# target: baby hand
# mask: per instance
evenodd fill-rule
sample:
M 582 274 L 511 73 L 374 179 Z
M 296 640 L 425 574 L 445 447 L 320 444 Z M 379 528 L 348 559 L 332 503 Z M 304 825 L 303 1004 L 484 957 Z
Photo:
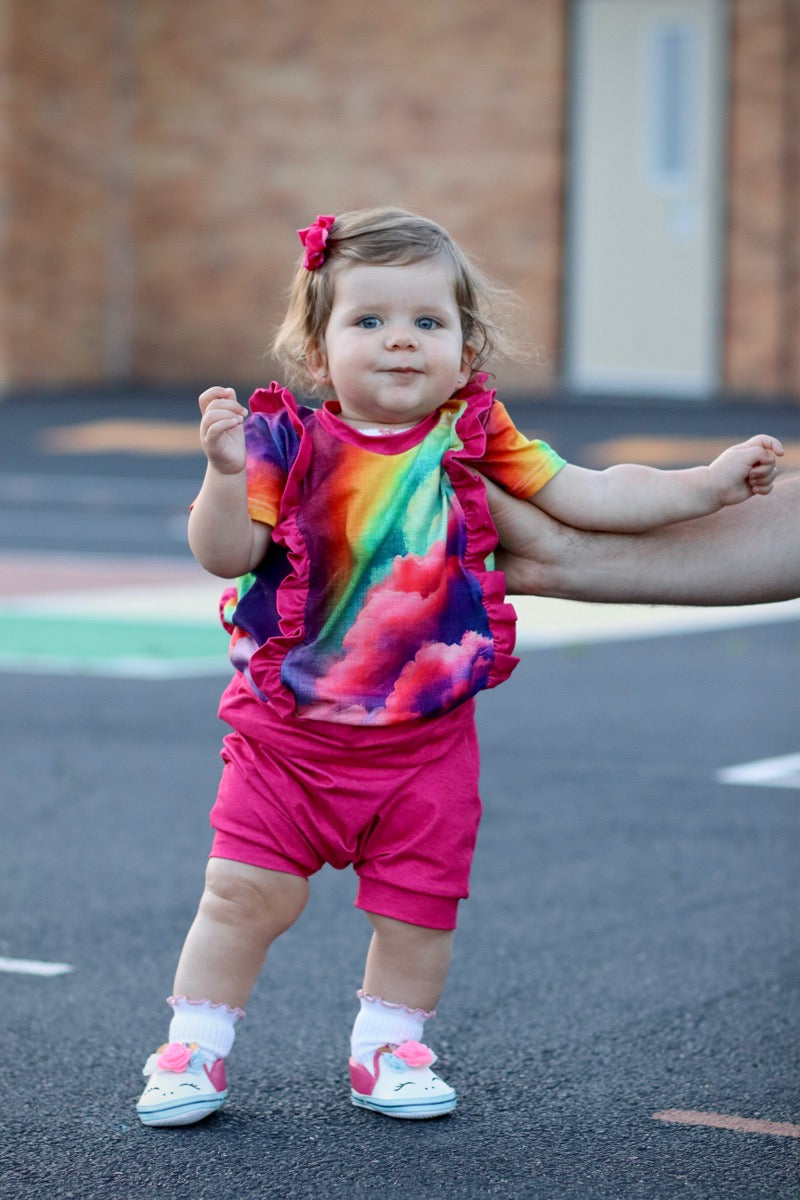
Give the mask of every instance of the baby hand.
M 709 470 L 717 488 L 721 505 L 736 504 L 756 494 L 766 495 L 771 491 L 777 472 L 776 458 L 784 454 L 781 442 L 768 435 L 756 435 L 747 441 L 728 448 L 710 464 Z
M 245 469 L 246 461 L 245 441 L 242 426 L 248 411 L 238 401 L 234 389 L 216 386 L 208 389 L 201 394 L 198 400 L 201 412 L 200 435 L 201 445 L 210 464 L 223 474 L 234 474 Z

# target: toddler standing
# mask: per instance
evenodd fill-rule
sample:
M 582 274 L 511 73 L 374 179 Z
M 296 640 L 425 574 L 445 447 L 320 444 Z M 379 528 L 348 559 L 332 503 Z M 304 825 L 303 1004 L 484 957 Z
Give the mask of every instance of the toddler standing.
M 320 217 L 299 235 L 305 248 L 275 348 L 295 383 L 324 397 L 321 408 L 304 407 L 277 383 L 252 395 L 249 415 L 230 388 L 212 387 L 200 395 L 201 440 L 209 465 L 188 525 L 191 550 L 208 571 L 238 583 L 223 599 L 235 673 L 221 700 L 220 715 L 233 729 L 223 742 L 223 773 L 210 820 L 215 832 L 202 900 L 177 964 L 168 1043 L 148 1059 L 138 1113 L 145 1125 L 188 1125 L 218 1110 L 226 1098 L 225 1060 L 271 943 L 295 922 L 307 901 L 309 877 L 325 863 L 353 866 L 360 880 L 355 904 L 366 912 L 373 931 L 351 1039 L 350 1078 L 352 1103 L 395 1118 L 431 1118 L 453 1111 L 457 1095 L 432 1069 L 436 1057 L 422 1039 L 446 983 L 458 902 L 465 897 L 480 815 L 474 696 L 506 679 L 514 667 L 514 610 L 504 602 L 504 577 L 492 568 L 495 533 L 475 469 L 566 523 L 593 530 L 632 531 L 697 516 L 771 490 L 780 443 L 764 435 L 730 448 L 707 467 L 667 472 L 624 464 L 598 473 L 565 463 L 547 444 L 522 437 L 487 384 L 485 368 L 500 340 L 489 311 L 490 288 L 444 229 L 401 209 L 383 209 Z

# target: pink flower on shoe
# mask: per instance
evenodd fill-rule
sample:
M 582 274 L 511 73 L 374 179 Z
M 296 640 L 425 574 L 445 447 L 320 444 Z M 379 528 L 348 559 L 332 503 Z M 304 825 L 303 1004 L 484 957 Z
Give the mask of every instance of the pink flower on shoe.
M 157 1057 L 157 1067 L 161 1070 L 172 1071 L 176 1073 L 182 1073 L 186 1071 L 191 1061 L 193 1053 L 191 1048 L 180 1043 L 170 1043 L 163 1048 Z
M 406 1041 L 397 1047 L 393 1052 L 396 1057 L 401 1059 L 411 1068 L 430 1066 L 435 1060 L 436 1056 L 430 1048 L 421 1043 L 414 1041 Z

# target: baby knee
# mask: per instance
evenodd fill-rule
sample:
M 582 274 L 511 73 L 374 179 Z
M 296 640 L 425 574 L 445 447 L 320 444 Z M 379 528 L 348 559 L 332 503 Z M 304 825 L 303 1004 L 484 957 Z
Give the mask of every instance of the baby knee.
M 204 916 L 222 924 L 239 925 L 263 918 L 264 905 L 258 890 L 254 884 L 235 870 L 235 864 L 224 863 L 220 860 L 210 860 L 206 876 L 205 888 L 200 903 L 200 909 Z
M 205 887 L 200 907 L 205 916 L 220 923 L 238 926 L 246 925 L 257 927 L 272 936 L 291 925 L 304 907 L 307 896 L 307 882 L 301 878 L 269 871 L 228 860 L 213 858 L 208 863 Z

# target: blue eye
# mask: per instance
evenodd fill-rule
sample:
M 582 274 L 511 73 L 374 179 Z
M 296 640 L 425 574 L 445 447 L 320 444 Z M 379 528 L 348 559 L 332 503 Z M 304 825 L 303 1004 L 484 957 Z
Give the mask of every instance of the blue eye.
M 376 316 L 369 315 L 361 318 L 357 321 L 358 326 L 367 330 L 373 330 L 379 328 L 381 324 L 380 319 Z
M 416 323 L 419 328 L 425 331 L 430 331 L 440 327 L 440 322 L 433 317 L 425 316 L 418 319 Z

